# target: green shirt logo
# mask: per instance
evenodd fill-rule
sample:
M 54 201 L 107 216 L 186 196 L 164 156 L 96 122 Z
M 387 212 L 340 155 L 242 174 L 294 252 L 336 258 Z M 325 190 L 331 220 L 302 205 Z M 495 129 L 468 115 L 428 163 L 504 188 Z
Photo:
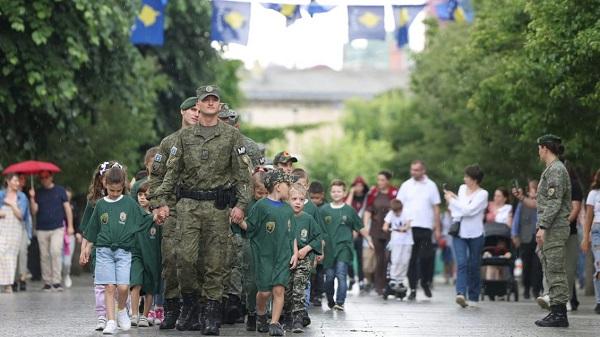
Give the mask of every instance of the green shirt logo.
M 268 233 L 272 233 L 274 231 L 276 224 L 274 221 L 270 221 L 266 223 L 266 229 Z
M 326 224 L 331 224 L 332 220 L 332 216 L 326 216 L 325 215 L 324 220 Z
M 308 232 L 307 229 L 302 229 L 300 234 L 301 238 L 302 241 L 306 241 L 307 239 Z
M 125 224 L 125 222 L 127 218 L 127 214 L 125 212 L 121 212 L 119 218 L 120 221 L 118 222 L 121 224 Z
M 104 213 L 102 214 L 101 214 L 100 218 L 101 224 L 108 224 L 109 217 L 108 213 Z

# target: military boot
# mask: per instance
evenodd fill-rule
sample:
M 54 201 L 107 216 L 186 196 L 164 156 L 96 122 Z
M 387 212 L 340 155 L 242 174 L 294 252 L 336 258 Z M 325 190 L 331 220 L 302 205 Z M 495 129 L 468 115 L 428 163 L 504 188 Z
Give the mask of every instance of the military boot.
M 263 333 L 269 332 L 269 325 L 267 321 L 267 315 L 265 314 L 263 315 L 257 315 L 257 331 Z
M 203 331 L 205 324 L 204 314 L 205 308 L 205 303 L 203 303 L 201 299 L 196 304 L 195 309 L 192 313 L 191 316 L 192 314 L 191 321 L 192 319 L 191 327 L 188 329 L 191 331 Z
M 293 314 L 292 332 L 296 333 L 300 333 L 304 332 L 303 328 L 304 326 L 303 322 L 304 314 L 302 311 L 298 311 Z
M 301 310 L 302 318 L 302 323 L 303 327 L 305 327 L 311 324 L 311 320 L 309 315 L 306 309 L 305 308 L 302 312 Z
M 246 304 L 244 300 L 242 300 L 240 306 L 241 310 L 241 314 L 239 316 L 236 321 L 236 323 L 244 323 L 246 315 L 247 315 Z
M 192 324 L 197 321 L 197 316 L 195 319 L 193 314 L 197 313 L 197 296 L 193 294 L 182 294 L 183 303 L 179 317 L 177 321 L 176 328 L 177 330 L 182 331 L 190 330 Z
M 287 331 L 292 331 L 293 319 L 292 313 L 285 313 L 281 316 L 283 324 L 283 329 Z
M 241 302 L 239 297 L 230 294 L 226 303 L 228 303 L 224 307 L 227 313 L 224 315 L 225 319 L 224 324 L 235 324 L 237 319 L 241 316 Z
M 164 310 L 165 308 L 165 317 L 163 321 L 160 325 L 160 329 L 174 329 L 176 325 L 177 320 L 180 313 L 180 298 L 175 298 L 173 299 L 165 299 Z
M 213 300 L 209 300 L 206 307 L 206 324 L 202 332 L 203 335 L 212 335 L 217 336 L 221 333 L 217 322 L 221 314 L 221 304 L 217 301 Z
M 535 322 L 536 325 L 542 327 L 568 327 L 569 323 L 567 317 L 567 311 L 565 303 L 560 305 L 553 305 L 550 307 L 551 311 L 546 317 L 542 319 Z
M 256 313 L 248 313 L 246 323 L 246 330 L 249 331 L 256 331 L 257 327 L 257 318 Z

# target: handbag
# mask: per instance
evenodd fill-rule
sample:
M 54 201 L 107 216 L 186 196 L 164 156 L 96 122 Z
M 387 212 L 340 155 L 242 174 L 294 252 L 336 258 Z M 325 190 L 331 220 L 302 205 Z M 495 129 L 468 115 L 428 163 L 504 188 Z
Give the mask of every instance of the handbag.
M 461 223 L 460 221 L 456 221 L 452 223 L 448 231 L 448 234 L 454 237 L 458 237 L 459 235 Z

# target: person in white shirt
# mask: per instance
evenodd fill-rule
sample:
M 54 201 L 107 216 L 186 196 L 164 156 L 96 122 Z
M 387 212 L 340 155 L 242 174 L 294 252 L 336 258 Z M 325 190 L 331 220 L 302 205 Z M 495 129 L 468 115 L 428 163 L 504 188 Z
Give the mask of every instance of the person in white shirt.
M 464 185 L 461 185 L 457 195 L 448 190 L 444 190 L 444 195 L 454 222 L 460 222 L 460 229 L 458 234 L 453 240 L 457 266 L 456 283 L 456 303 L 464 308 L 468 306 L 465 296 L 472 302 L 478 302 L 481 288 L 481 277 L 480 272 L 481 256 L 484 244 L 484 233 L 483 226 L 484 214 L 488 201 L 488 192 L 480 187 L 484 174 L 478 165 L 465 167 L 464 176 Z
M 410 225 L 411 221 L 402 210 L 402 204 L 398 199 L 393 199 L 390 203 L 391 210 L 387 213 L 384 220 L 383 231 L 391 233 L 391 238 L 388 247 L 391 253 L 390 280 L 383 296 L 392 292 L 400 295 L 401 299 L 406 293 L 406 288 L 404 284 L 407 275 L 413 244 L 413 239 Z
M 501 223 L 505 224 L 509 227 L 512 227 L 512 206 L 509 202 L 509 192 L 506 188 L 502 187 L 498 187 L 494 193 L 493 199 L 488 205 L 488 211 L 485 218 L 485 223 Z
M 425 164 L 421 160 L 416 160 L 411 163 L 410 170 L 411 178 L 403 183 L 400 188 L 397 195 L 397 199 L 401 201 L 404 207 L 404 211 L 412 215 L 411 229 L 414 242 L 408 272 L 409 285 L 411 290 L 408 300 L 416 300 L 416 288 L 419 278 L 426 297 L 432 297 L 429 281 L 433 279 L 433 275 L 435 251 L 432 242 L 432 233 L 436 234 L 434 239 L 439 240 L 441 236 L 440 215 L 440 196 L 439 191 L 435 183 L 427 177 Z
M 600 249 L 597 247 L 600 247 L 600 169 L 595 173 L 591 188 L 586 201 L 586 211 L 582 242 L 581 243 L 581 248 L 584 253 L 590 252 L 590 246 L 592 246 L 592 251 L 595 262 L 595 271 L 593 280 L 595 289 L 596 303 L 595 312 L 600 315 Z

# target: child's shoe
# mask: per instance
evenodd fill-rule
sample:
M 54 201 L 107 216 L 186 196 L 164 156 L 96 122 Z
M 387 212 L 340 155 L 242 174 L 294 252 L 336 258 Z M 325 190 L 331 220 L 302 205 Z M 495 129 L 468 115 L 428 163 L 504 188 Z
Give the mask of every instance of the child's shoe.
M 103 316 L 99 316 L 98 319 L 97 324 L 95 330 L 98 331 L 103 331 L 105 328 L 107 324 L 107 321 L 105 317 Z
M 276 323 L 271 323 L 268 330 L 270 336 L 283 336 L 284 334 L 284 330 L 282 325 L 278 322 Z
M 154 325 L 154 322 L 156 318 L 156 314 L 154 310 L 150 310 L 147 317 L 148 322 L 150 326 Z
M 162 307 L 157 307 L 154 312 L 155 316 L 154 320 L 154 324 L 159 325 L 161 324 L 164 319 L 164 308 Z
M 292 331 L 295 333 L 300 333 L 304 332 L 303 327 L 304 327 L 303 323 L 303 319 L 304 315 L 302 311 L 298 311 L 300 312 L 296 312 L 293 317 L 293 322 Z
M 150 325 L 149 320 L 146 316 L 142 315 L 143 316 L 140 316 L 138 321 L 137 324 L 138 327 L 149 327 Z
M 311 324 L 311 320 L 309 315 L 307 311 L 308 310 L 304 310 L 300 313 L 302 313 L 302 325 L 305 327 Z
M 121 330 L 126 331 L 130 329 L 131 327 L 131 322 L 130 318 L 126 309 L 123 309 L 118 311 L 117 315 L 117 319 L 118 325 L 121 329 Z M 107 325 L 108 327 L 108 322 Z
M 266 314 L 264 315 L 257 315 L 257 331 L 263 333 L 269 332 L 269 325 L 267 322 L 267 316 Z
M 256 331 L 257 327 L 257 318 L 255 313 L 250 313 L 247 315 L 246 326 L 246 331 Z
M 132 315 L 130 319 L 131 323 L 131 326 L 138 326 L 138 323 L 139 319 L 138 315 Z
M 342 304 L 335 304 L 333 307 L 334 310 L 340 311 L 344 311 L 344 305 Z
M 289 331 L 293 330 L 292 329 L 293 323 L 293 317 L 291 313 L 286 313 L 282 315 L 283 322 L 283 326 L 284 330 Z
M 106 324 L 105 328 L 104 328 L 102 333 L 106 335 L 113 335 L 117 333 L 117 323 L 113 320 L 109 320 Z

